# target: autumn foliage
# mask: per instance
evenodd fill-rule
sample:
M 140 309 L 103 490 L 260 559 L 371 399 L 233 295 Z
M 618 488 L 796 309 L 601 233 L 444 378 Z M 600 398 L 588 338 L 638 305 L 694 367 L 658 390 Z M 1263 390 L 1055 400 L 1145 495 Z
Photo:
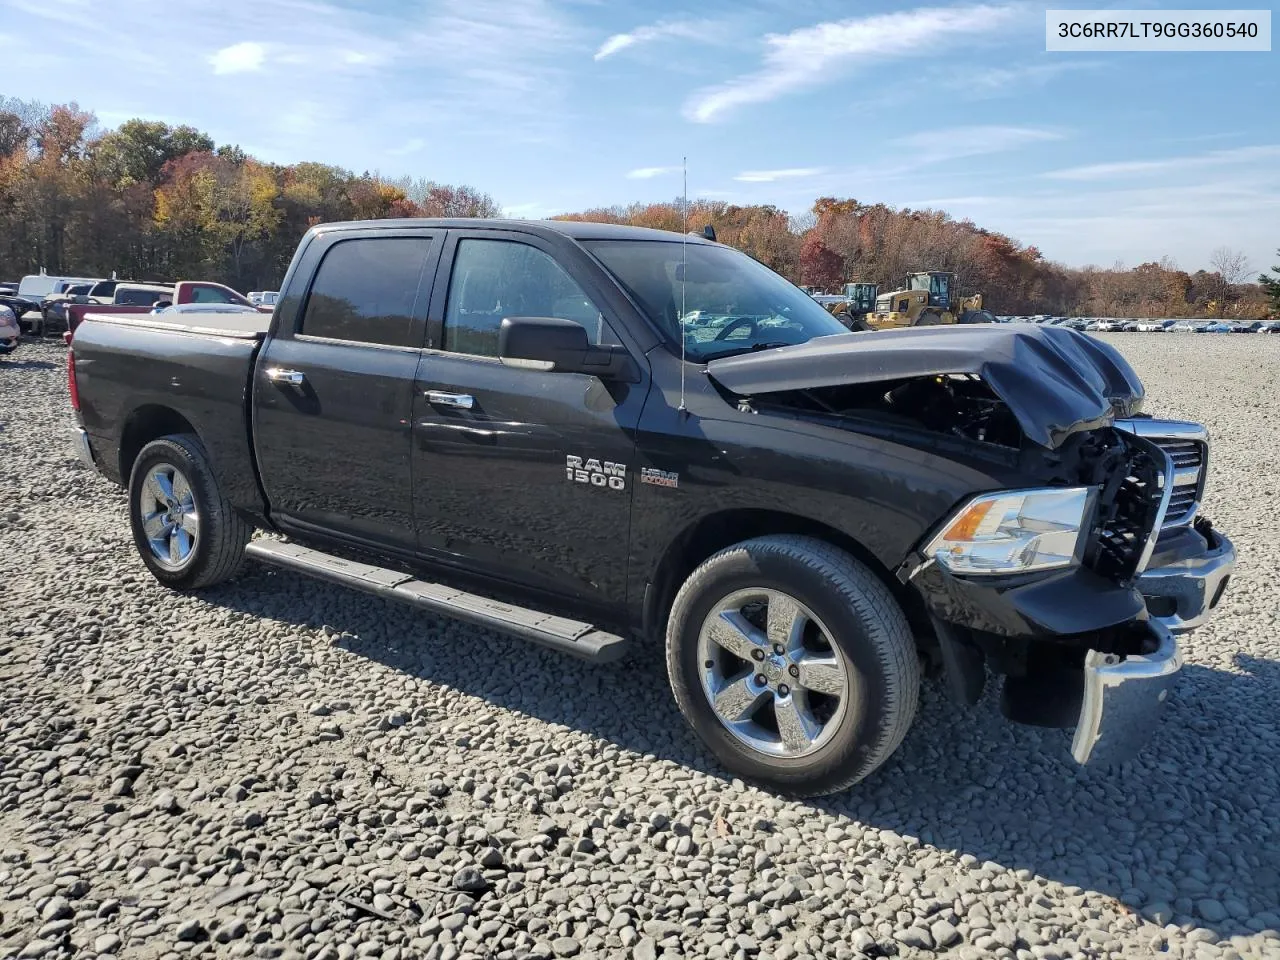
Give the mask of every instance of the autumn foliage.
M 493 198 L 470 187 L 386 177 L 307 162 L 286 166 L 263 163 L 188 126 L 133 119 L 106 133 L 74 104 L 50 108 L 0 97 L 0 278 L 13 279 L 44 267 L 49 273 L 156 280 L 215 279 L 243 290 L 277 288 L 304 230 L 321 222 L 389 217 L 492 217 L 500 211 Z M 885 291 L 901 288 L 907 273 L 922 270 L 954 270 L 961 294 L 983 293 L 986 307 L 998 313 L 1104 316 L 1262 316 L 1269 308 L 1262 286 L 1247 281 L 1240 254 L 1215 251 L 1213 271 L 1184 272 L 1168 261 L 1132 268 L 1070 268 L 1045 260 L 1039 250 L 941 211 L 900 209 L 845 198 L 821 197 L 798 218 L 772 205 L 739 205 L 704 199 L 600 208 L 562 215 L 564 219 L 630 224 L 673 231 L 715 229 L 719 240 L 738 248 L 795 281 L 834 292 L 846 281 L 875 282 Z
M 257 161 L 236 147 L 216 147 L 212 139 L 193 128 L 141 120 L 128 121 L 115 130 L 99 132 L 94 117 L 72 105 L 49 108 L 0 98 L 0 277 L 11 280 L 43 268 L 50 273 L 152 280 L 213 279 L 243 290 L 277 288 L 301 236 L 313 224 L 338 220 L 424 216 L 495 216 L 499 210 L 492 198 L 474 189 L 406 179 L 397 181 L 317 163 L 282 166 Z

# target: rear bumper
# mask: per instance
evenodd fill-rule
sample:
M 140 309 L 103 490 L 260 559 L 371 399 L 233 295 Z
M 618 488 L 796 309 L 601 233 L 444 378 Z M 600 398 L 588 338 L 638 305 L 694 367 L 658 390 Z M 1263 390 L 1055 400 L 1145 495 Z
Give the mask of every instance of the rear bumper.
M 73 440 L 73 448 L 78 458 L 88 467 L 96 471 L 97 466 L 93 456 L 89 435 L 83 428 L 76 428 Z
M 1072 745 L 1072 755 L 1079 764 L 1103 766 L 1120 763 L 1133 758 L 1153 735 L 1182 662 L 1175 635 L 1160 623 L 1152 622 L 1150 626 L 1155 646 L 1152 652 L 1121 657 L 1090 650 L 1085 659 L 1083 701 Z

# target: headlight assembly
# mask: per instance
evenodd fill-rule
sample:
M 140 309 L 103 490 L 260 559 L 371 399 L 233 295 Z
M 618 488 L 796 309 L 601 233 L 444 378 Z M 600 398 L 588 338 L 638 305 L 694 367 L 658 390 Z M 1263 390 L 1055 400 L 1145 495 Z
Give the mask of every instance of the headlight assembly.
M 930 543 L 925 552 L 953 573 L 969 575 L 1005 575 L 1066 567 L 1075 563 L 1090 501 L 1090 488 L 1079 487 L 1009 491 L 976 497 L 960 509 Z

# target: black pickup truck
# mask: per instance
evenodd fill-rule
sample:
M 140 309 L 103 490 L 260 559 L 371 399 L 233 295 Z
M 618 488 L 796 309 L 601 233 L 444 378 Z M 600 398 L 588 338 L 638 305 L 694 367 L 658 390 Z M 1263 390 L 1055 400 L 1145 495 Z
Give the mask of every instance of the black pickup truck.
M 939 669 L 950 697 L 973 704 L 991 674 L 1002 677 L 1001 706 L 1012 720 L 1075 729 L 1072 751 L 1079 762 L 1122 761 L 1147 740 L 1181 664 L 1175 634 L 1201 624 L 1222 595 L 1235 560 L 1232 544 L 1199 515 L 1209 444 L 1202 426 L 1143 415 L 1141 382 L 1109 345 L 1066 329 L 1003 325 L 928 327 L 852 334 L 802 291 L 743 254 L 704 238 L 592 223 L 399 220 L 316 226 L 299 245 L 273 315 L 91 316 L 76 330 L 68 363 L 81 457 L 127 490 L 134 546 L 156 579 L 175 589 L 196 589 L 233 577 L 246 556 L 602 661 L 623 655 L 664 656 L 675 696 L 690 724 L 728 769 L 795 793 L 832 792 L 862 779 L 894 753 L 916 714 L 922 669 Z

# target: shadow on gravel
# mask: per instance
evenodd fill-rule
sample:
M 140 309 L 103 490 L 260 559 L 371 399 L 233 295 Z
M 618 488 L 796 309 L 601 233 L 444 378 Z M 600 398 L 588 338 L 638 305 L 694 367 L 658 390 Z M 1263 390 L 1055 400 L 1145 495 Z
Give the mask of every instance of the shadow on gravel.
M 999 713 L 992 688 L 979 706 L 967 709 L 951 705 L 936 682 L 926 685 L 920 714 L 905 743 L 883 769 L 845 793 L 796 805 L 851 818 L 869 826 L 1112 897 L 1163 922 L 1193 923 L 1227 937 L 1274 926 L 1280 891 L 1280 731 L 1274 704 L 1280 697 L 1280 663 L 1239 655 L 1236 662 L 1243 675 L 1188 665 L 1155 740 L 1140 759 L 1117 771 L 1081 769 L 1069 759 L 1069 733 L 1011 725 Z M 596 667 L 487 631 L 460 625 L 467 648 L 442 636 L 446 620 L 377 599 L 352 604 L 352 594 L 291 574 L 255 570 L 237 583 L 205 593 L 209 601 L 260 617 L 340 631 L 336 643 L 356 655 L 552 724 L 564 724 L 634 752 L 676 763 L 721 779 L 726 776 L 689 730 L 670 696 L 661 652 L 637 651 L 621 663 Z
M 0 361 L 0 370 L 42 370 L 57 369 L 60 365 L 54 362 L 39 360 L 9 360 L 5 361 Z

